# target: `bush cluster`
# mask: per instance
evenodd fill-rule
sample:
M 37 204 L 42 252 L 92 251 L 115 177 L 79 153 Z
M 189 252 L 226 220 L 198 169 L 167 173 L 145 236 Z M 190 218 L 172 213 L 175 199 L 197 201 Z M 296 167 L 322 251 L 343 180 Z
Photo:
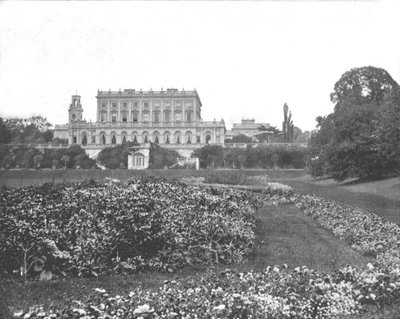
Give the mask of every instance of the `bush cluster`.
M 92 182 L 24 187 L 19 189 L 3 189 L 0 194 L 0 271 L 9 275 L 21 276 L 26 279 L 39 277 L 45 279 L 54 275 L 95 276 L 102 274 L 134 272 L 141 270 L 151 270 L 170 271 L 188 264 L 230 263 L 239 261 L 253 247 L 255 220 L 253 206 L 257 203 L 244 191 L 205 189 L 152 178 L 143 178 L 123 183 L 108 180 L 102 183 Z
M 298 146 L 289 145 L 278 145 L 270 144 L 258 147 L 236 148 L 223 148 L 220 146 L 208 145 L 194 151 L 193 157 L 198 157 L 200 161 L 200 167 L 205 168 L 211 167 L 215 168 L 219 167 L 234 168 L 292 168 L 301 169 L 306 167 L 308 152 L 306 148 Z
M 94 168 L 96 164 L 94 160 L 90 159 L 83 149 L 78 145 L 73 145 L 68 148 L 54 149 L 39 149 L 29 146 L 0 145 L 0 167 L 8 169 L 17 168 L 23 168 L 27 169 L 32 168 L 60 168 L 64 167 L 69 168 L 81 168 L 85 169 Z

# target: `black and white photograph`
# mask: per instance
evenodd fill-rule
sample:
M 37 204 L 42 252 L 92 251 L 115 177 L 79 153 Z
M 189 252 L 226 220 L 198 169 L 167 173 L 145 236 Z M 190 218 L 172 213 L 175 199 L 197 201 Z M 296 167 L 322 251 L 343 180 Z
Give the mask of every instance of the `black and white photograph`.
M 269 0 L 33 1 L 0 0 L 0 319 L 251 319 L 400 319 L 400 1 Z

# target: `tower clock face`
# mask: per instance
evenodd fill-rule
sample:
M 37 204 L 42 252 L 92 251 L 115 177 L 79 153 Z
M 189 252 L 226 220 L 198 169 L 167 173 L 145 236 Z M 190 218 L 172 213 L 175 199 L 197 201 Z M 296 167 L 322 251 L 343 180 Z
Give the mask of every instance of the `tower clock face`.
M 75 114 L 71 114 L 73 115 L 71 116 L 72 120 L 76 120 L 76 115 Z

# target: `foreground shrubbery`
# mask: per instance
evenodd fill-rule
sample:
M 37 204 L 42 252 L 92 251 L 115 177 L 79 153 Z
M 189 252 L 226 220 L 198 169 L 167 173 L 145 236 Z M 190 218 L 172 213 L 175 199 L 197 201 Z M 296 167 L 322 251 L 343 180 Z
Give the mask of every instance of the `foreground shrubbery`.
M 91 182 L 75 184 L 57 185 L 46 184 L 40 187 L 34 186 L 17 189 L 3 189 L 0 194 L 0 271 L 9 274 L 19 274 L 26 279 L 34 277 L 49 279 L 55 274 L 61 275 L 96 276 L 103 274 L 133 272 L 141 270 L 153 270 L 170 271 L 188 264 L 226 263 L 237 262 L 253 247 L 255 227 L 253 205 L 257 203 L 245 192 L 213 189 L 201 190 L 197 187 L 151 178 L 144 178 L 124 183 L 109 181 L 102 183 Z
M 329 274 L 319 273 L 304 266 L 291 269 L 275 266 L 269 267 L 263 272 L 240 273 L 229 270 L 219 273 L 211 272 L 195 280 L 167 281 L 159 290 L 145 290 L 139 287 L 133 290 L 129 295 L 119 296 L 112 296 L 100 287 L 93 294 L 62 309 L 43 309 L 38 307 L 17 312 L 16 316 L 23 317 L 38 318 L 47 316 L 54 318 L 213 318 L 342 318 L 347 315 L 362 314 L 372 309 L 380 309 L 399 300 L 400 294 L 400 262 L 398 255 L 400 240 L 400 226 L 386 221 L 372 214 L 368 214 L 312 195 L 305 195 L 283 190 L 278 191 L 269 189 L 265 196 L 265 205 L 295 204 L 320 225 L 330 230 L 357 250 L 365 254 L 376 257 L 376 264 L 367 264 L 365 270 L 346 267 Z M 221 220 L 238 213 L 234 208 L 243 200 L 249 200 L 245 193 L 238 193 L 224 188 L 219 191 L 213 190 L 205 190 L 205 196 L 210 202 L 208 210 L 220 209 L 222 203 L 226 203 L 224 214 L 217 214 Z M 164 182 L 157 186 L 147 183 L 146 191 L 152 193 L 154 187 L 166 187 Z M 230 198 L 239 194 L 243 197 L 233 204 Z M 172 225 L 182 223 L 176 214 Z M 216 220 L 208 217 L 208 228 Z M 239 213 L 240 218 L 251 221 L 251 213 L 248 219 Z M 118 188 L 119 184 L 113 183 L 109 186 Z M 181 193 L 174 188 L 178 197 Z M 120 191 L 122 198 L 126 195 Z M 153 201 L 158 202 L 155 195 Z
M 176 281 L 166 281 L 160 289 L 155 291 L 144 290 L 139 287 L 124 296 L 111 296 L 105 289 L 97 288 L 84 300 L 74 302 L 65 309 L 45 309 L 37 307 L 15 313 L 17 317 L 23 317 L 27 315 L 31 318 L 38 318 L 48 316 L 52 318 L 195 318 L 287 318 L 295 319 L 314 318 L 335 318 L 364 312 L 372 307 L 382 307 L 400 296 L 400 278 L 398 273 L 378 270 L 369 264 L 369 269 L 361 271 L 348 267 L 328 275 L 319 273 L 302 266 L 289 271 L 283 267 L 269 267 L 263 272 L 240 273 L 228 270 L 220 273 L 210 273 L 196 280 Z

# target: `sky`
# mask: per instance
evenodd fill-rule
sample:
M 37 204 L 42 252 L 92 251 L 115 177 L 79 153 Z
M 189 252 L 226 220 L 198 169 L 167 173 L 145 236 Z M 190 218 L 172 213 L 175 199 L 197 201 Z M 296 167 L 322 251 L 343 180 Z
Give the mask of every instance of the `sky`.
M 2 1 L 0 5 L 0 116 L 7 117 L 15 116 L 26 117 L 39 114 L 45 116 L 53 124 L 63 124 L 68 122 L 68 110 L 72 94 L 79 93 L 84 110 L 84 119 L 96 121 L 96 90 L 142 89 L 155 90 L 171 88 L 197 90 L 201 99 L 203 120 L 224 119 L 227 130 L 243 119 L 253 118 L 259 122 L 281 127 L 283 119 L 283 104 L 288 104 L 295 125 L 304 131 L 315 129 L 315 117 L 330 114 L 334 107 L 329 98 L 335 84 L 343 73 L 353 68 L 371 65 L 385 69 L 400 84 L 400 18 L 400 1 L 321 1 L 153 1 L 149 2 L 133 1 L 28 1 Z

